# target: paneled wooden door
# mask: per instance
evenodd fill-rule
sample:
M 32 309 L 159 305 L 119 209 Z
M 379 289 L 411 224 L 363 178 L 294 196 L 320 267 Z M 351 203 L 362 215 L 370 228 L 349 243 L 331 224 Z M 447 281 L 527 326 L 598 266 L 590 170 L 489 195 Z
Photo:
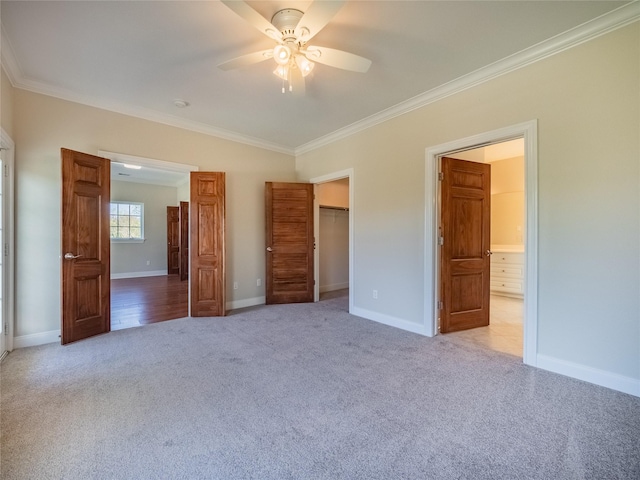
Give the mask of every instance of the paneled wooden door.
M 180 243 L 179 239 L 180 233 L 180 208 L 176 206 L 167 206 L 167 271 L 168 275 L 176 274 L 180 274 Z
M 195 317 L 210 316 L 224 316 L 226 311 L 225 302 L 225 289 L 226 285 L 225 274 L 225 174 L 221 172 L 191 172 L 189 215 L 190 221 L 190 248 L 191 316 Z
M 491 172 L 489 164 L 471 162 L 444 157 L 441 166 L 442 176 L 441 187 L 441 289 L 440 332 L 445 333 L 489 325 L 490 273 L 490 194 Z
M 314 302 L 314 235 L 313 212 L 314 184 L 266 182 L 265 188 L 266 252 L 266 304 Z
M 180 202 L 179 222 L 180 226 L 179 235 L 180 275 L 180 280 L 183 281 L 188 279 L 189 263 L 189 202 Z
M 110 187 L 110 160 L 66 149 L 62 149 L 62 218 L 61 238 L 62 250 L 62 298 L 61 343 L 65 344 L 110 331 L 110 245 L 109 222 Z

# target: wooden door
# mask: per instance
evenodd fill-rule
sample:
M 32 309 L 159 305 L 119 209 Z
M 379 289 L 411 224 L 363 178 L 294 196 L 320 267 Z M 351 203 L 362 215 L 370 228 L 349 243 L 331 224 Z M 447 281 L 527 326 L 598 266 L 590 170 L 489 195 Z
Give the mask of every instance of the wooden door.
M 490 253 L 490 165 L 442 157 L 441 206 L 441 294 L 442 308 L 440 314 L 440 332 L 445 333 L 489 325 Z
M 62 166 L 62 210 L 61 215 L 62 275 L 62 298 L 61 343 L 65 344 L 110 331 L 110 245 L 109 222 L 110 187 L 110 162 L 106 159 L 61 148 Z
M 191 249 L 190 247 L 191 316 L 195 317 L 210 316 L 225 316 L 225 174 L 218 172 L 191 172 L 189 216 Z
M 180 227 L 179 232 L 179 245 L 180 267 L 180 280 L 183 281 L 188 279 L 189 262 L 189 202 L 180 202 L 179 223 Z
M 179 241 L 180 227 L 180 211 L 179 207 L 171 206 L 167 206 L 167 273 L 170 275 L 180 273 L 180 245 Z
M 266 304 L 314 302 L 314 262 L 313 185 L 301 183 L 283 183 L 267 182 L 265 189 L 266 221 Z

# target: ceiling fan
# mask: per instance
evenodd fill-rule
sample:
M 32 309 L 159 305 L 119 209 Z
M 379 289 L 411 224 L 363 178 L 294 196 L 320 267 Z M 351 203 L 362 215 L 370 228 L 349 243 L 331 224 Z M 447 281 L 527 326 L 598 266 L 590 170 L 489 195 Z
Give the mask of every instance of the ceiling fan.
M 304 91 L 304 79 L 313 69 L 316 63 L 351 71 L 363 73 L 367 72 L 371 64 L 371 60 L 348 52 L 331 48 L 307 44 L 311 39 L 331 20 L 344 4 L 345 0 L 329 1 L 314 1 L 305 12 L 291 8 L 283 9 L 276 12 L 269 21 L 245 2 L 236 0 L 221 0 L 225 5 L 261 32 L 277 43 L 274 48 L 246 54 L 219 64 L 218 67 L 223 70 L 229 70 L 254 64 L 270 59 L 275 61 L 276 67 L 273 73 L 283 80 L 282 92 L 285 93 L 285 82 L 289 83 L 289 91 L 293 91 L 293 85 L 296 84 L 296 90 Z

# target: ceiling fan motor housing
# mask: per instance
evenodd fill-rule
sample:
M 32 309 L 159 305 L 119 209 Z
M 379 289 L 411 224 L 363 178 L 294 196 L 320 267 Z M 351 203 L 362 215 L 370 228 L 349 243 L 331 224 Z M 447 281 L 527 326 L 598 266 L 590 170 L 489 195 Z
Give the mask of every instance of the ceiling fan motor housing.
M 270 21 L 282 34 L 284 43 L 291 42 L 298 42 L 298 39 L 295 34 L 295 30 L 300 20 L 304 14 L 302 11 L 295 9 L 283 9 L 275 13 Z

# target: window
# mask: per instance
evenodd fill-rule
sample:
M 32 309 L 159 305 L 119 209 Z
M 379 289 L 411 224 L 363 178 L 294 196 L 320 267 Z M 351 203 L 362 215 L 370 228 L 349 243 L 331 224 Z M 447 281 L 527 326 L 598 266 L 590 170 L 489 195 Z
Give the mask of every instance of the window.
M 119 241 L 140 242 L 144 241 L 144 204 L 132 202 L 110 202 L 110 237 L 112 241 Z

